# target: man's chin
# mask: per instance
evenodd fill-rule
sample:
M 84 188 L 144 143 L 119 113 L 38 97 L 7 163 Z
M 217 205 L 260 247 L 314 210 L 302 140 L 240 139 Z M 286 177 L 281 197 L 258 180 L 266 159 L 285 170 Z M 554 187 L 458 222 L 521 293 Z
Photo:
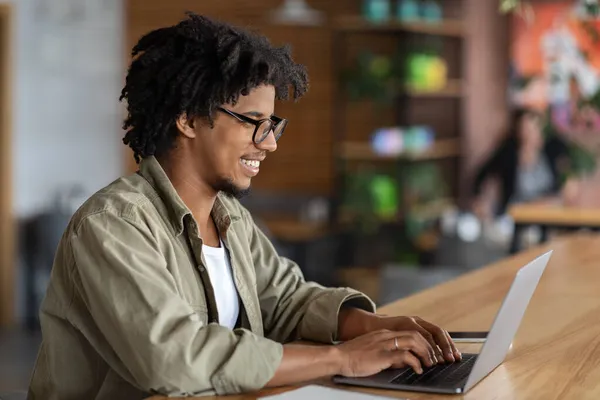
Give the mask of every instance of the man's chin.
M 229 191 L 222 190 L 221 192 L 225 194 L 226 196 L 238 199 L 238 200 L 243 198 L 250 194 L 251 190 L 251 186 L 246 188 L 236 188 L 232 190 L 227 190 Z
M 214 186 L 215 190 L 233 198 L 240 199 L 248 195 L 251 191 L 251 187 L 249 184 L 245 187 L 240 186 L 235 184 L 232 179 L 223 179 Z

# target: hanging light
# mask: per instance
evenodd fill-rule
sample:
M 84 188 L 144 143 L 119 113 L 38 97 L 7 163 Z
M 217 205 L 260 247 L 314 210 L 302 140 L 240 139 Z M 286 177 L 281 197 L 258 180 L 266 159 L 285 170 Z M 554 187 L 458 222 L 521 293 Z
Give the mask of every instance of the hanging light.
M 270 14 L 270 21 L 277 24 L 296 25 L 311 25 L 313 26 L 322 24 L 325 19 L 324 13 L 310 8 L 306 3 L 305 0 L 285 0 L 285 2 L 277 9 Z

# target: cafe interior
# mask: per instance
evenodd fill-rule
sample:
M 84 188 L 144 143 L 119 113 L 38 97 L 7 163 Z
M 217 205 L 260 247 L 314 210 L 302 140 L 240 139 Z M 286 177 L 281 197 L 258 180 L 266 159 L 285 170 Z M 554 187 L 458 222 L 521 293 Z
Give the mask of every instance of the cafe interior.
M 557 283 L 592 281 L 593 248 L 600 248 L 600 170 L 597 164 L 600 148 L 600 17 L 598 1 L 573 0 L 0 0 L 0 396 L 26 391 L 41 339 L 39 310 L 51 273 L 56 248 L 71 217 L 89 196 L 122 175 L 134 173 L 138 167 L 130 150 L 123 144 L 125 108 L 119 99 L 133 44 L 148 31 L 178 22 L 190 11 L 262 32 L 276 45 L 290 44 L 294 59 L 307 67 L 311 85 L 300 101 L 276 101 L 275 111 L 290 121 L 276 151 L 266 158 L 248 196 L 240 200 L 281 255 L 297 262 L 306 280 L 329 286 L 351 287 L 369 296 L 379 308 L 398 303 L 390 312 L 409 313 L 432 309 L 430 318 L 458 330 L 487 330 L 516 270 L 548 248 L 555 250 L 545 275 Z M 457 299 L 478 290 L 491 292 L 489 298 L 474 295 L 464 307 L 479 319 L 471 324 L 455 312 L 433 311 L 434 292 L 453 291 Z M 599 297 L 580 289 L 588 311 L 600 310 Z M 571 292 L 544 276 L 542 283 L 569 297 Z M 579 263 L 589 265 L 581 274 L 559 270 Z M 596 385 L 589 384 L 587 395 L 561 398 L 595 398 Z M 500 372 L 519 382 L 509 368 L 520 369 L 516 361 Z M 560 154 L 546 152 L 549 142 L 562 144 Z M 499 398 L 543 398 L 514 395 L 501 389 Z M 590 333 L 597 349 L 600 327 L 595 325 Z M 493 280 L 484 272 L 498 271 Z M 557 305 L 556 313 L 571 313 Z M 529 383 L 543 385 L 542 377 Z

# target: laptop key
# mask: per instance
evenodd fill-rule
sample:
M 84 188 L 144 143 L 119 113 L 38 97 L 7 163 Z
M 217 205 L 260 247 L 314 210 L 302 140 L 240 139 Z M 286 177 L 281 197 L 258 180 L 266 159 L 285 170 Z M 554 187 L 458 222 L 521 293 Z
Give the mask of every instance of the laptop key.
M 465 360 L 459 363 L 452 364 L 452 368 L 449 369 L 443 374 L 429 383 L 430 385 L 440 387 L 454 387 L 461 384 L 467 379 L 474 364 L 475 358 L 470 358 L 472 359 Z
M 443 364 L 425 368 L 423 374 L 419 375 L 408 368 L 403 372 L 392 380 L 391 383 L 407 385 L 438 386 L 452 386 L 465 380 L 469 374 L 475 361 L 476 357 L 472 356 L 468 356 L 460 362 L 449 364 Z
M 426 383 L 434 381 L 445 374 L 447 370 L 451 369 L 451 364 L 443 364 L 430 368 L 421 375 L 414 383 Z
M 444 369 L 448 368 L 448 365 L 439 365 L 433 367 L 425 368 L 422 375 L 417 374 L 411 369 L 407 369 L 407 371 L 396 377 L 392 381 L 393 383 L 412 384 L 418 381 L 421 381 L 425 379 L 431 379 L 430 376 L 435 376 L 441 373 Z

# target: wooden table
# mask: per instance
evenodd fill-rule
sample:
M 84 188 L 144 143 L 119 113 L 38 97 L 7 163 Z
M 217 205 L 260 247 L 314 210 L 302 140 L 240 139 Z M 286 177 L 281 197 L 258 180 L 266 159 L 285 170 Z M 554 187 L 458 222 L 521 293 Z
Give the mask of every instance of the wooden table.
M 433 399 L 521 399 L 549 400 L 556 399 L 600 399 L 600 240 L 600 236 L 579 234 L 571 237 L 565 237 L 534 249 L 529 250 L 490 266 L 384 307 L 379 312 L 392 315 L 418 315 L 451 330 L 488 330 L 491 323 L 518 269 L 544 251 L 554 248 L 554 253 L 535 293 L 505 362 L 464 396 L 450 396 L 345 387 L 340 388 L 414 400 Z M 226 399 L 249 400 L 291 389 L 286 388 L 245 395 L 221 397 Z M 462 352 L 473 351 L 473 345 L 459 345 Z M 167 399 L 153 396 L 153 400 Z
M 522 231 L 529 226 L 540 226 L 542 230 L 542 242 L 545 242 L 547 238 L 547 233 L 549 229 L 566 229 L 573 230 L 585 228 L 596 229 L 600 228 L 600 204 L 597 199 L 584 201 L 583 200 L 569 204 L 565 204 L 561 199 L 548 199 L 529 203 L 516 204 L 510 207 L 508 212 L 514 221 L 515 227 L 510 251 L 513 254 L 519 251 L 521 246 L 520 236 Z

